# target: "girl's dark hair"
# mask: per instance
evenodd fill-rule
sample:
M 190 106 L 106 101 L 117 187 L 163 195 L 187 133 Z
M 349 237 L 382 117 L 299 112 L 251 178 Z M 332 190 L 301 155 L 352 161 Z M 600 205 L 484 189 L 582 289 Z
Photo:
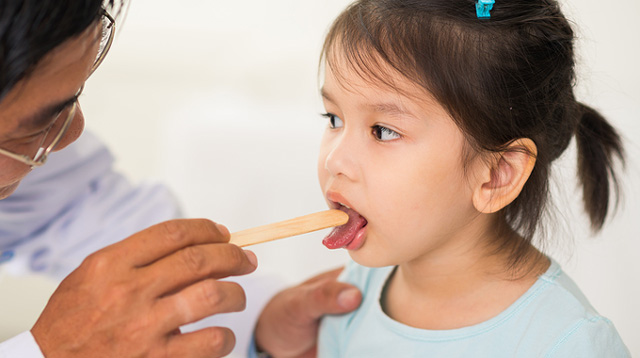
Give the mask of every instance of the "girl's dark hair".
M 500 153 L 517 138 L 530 138 L 537 146 L 536 164 L 520 195 L 499 213 L 504 233 L 517 232 L 525 240 L 511 240 L 508 235 L 499 235 L 509 240 L 498 246 L 509 251 L 513 266 L 526 255 L 548 201 L 550 164 L 562 154 L 575 134 L 579 153 L 579 178 L 583 187 L 584 205 L 595 232 L 602 227 L 609 208 L 610 188 L 618 189 L 613 163 L 614 156 L 624 160 L 620 137 L 604 118 L 593 109 L 576 101 L 574 94 L 574 33 L 555 0 L 510 0 L 496 1 L 489 19 L 478 19 L 474 0 L 359 0 L 352 4 L 333 22 L 325 41 L 322 56 L 335 75 L 340 76 L 336 62 L 344 63 L 366 80 L 394 87 L 386 71 L 390 68 L 430 92 L 448 112 L 466 136 L 468 143 L 476 153 L 489 152 Z
M 50 51 L 72 37 L 80 34 L 100 17 L 103 6 L 108 10 L 113 10 L 116 6 L 120 9 L 123 1 L 111 0 L 79 0 L 0 0 L 0 101 L 22 79 L 29 74 L 40 60 Z

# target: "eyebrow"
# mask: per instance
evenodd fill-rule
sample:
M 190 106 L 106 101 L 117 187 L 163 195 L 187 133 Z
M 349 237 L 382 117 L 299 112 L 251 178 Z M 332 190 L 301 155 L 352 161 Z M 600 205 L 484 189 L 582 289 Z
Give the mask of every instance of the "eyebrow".
M 394 103 L 376 103 L 378 104 L 373 104 L 369 106 L 376 112 L 384 113 L 390 115 L 399 115 L 414 116 L 412 113 L 402 108 Z
M 325 99 L 331 102 L 335 103 L 335 102 L 328 92 L 327 93 L 324 87 L 322 87 L 320 91 L 321 91 L 321 96 Z
M 54 116 L 58 114 L 77 100 L 78 96 L 77 94 L 69 98 L 46 106 L 37 111 L 36 113 L 26 116 L 19 120 L 20 124 L 17 128 L 25 130 L 45 127 L 50 124 Z
M 387 103 L 377 103 L 366 105 L 373 111 L 390 115 L 403 116 L 416 117 L 413 113 L 402 108 L 394 103 L 389 102 Z M 324 86 L 321 90 L 321 96 L 330 102 L 336 103 L 328 92 L 325 91 Z

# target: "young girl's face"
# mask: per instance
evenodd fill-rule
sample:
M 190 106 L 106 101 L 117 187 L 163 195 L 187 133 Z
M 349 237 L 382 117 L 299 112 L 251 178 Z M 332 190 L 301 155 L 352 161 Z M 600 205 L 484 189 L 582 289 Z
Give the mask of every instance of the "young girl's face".
M 363 265 L 374 267 L 400 264 L 430 257 L 451 257 L 440 255 L 446 252 L 455 255 L 456 251 L 468 249 L 469 236 L 477 233 L 472 222 L 478 215 L 472 204 L 470 176 L 475 163 L 469 163 L 467 174 L 463 169 L 463 148 L 465 141 L 462 133 L 444 109 L 425 91 L 399 75 L 390 78 L 400 91 L 366 80 L 346 67 L 339 67 L 340 77 L 327 66 L 322 94 L 329 124 L 322 139 L 318 166 L 319 180 L 327 202 L 335 209 L 345 204 L 366 219 L 366 226 L 357 228 L 355 239 L 345 244 L 353 259 Z

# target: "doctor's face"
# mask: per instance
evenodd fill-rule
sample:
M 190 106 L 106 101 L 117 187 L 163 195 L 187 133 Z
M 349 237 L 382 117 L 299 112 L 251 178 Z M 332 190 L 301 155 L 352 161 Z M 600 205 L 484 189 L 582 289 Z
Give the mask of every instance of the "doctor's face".
M 99 44 L 99 26 L 90 26 L 87 30 L 50 51 L 37 65 L 32 72 L 17 83 L 0 102 L 0 148 L 18 154 L 27 154 L 43 140 L 49 130 L 53 133 L 58 131 L 69 114 L 79 91 L 87 78 L 97 55 Z M 22 179 L 32 170 L 30 166 L 10 157 L 0 154 L 0 199 L 4 199 L 13 193 Z M 70 125 L 59 143 L 53 150 L 60 150 L 78 138 L 84 128 L 84 119 L 81 109 L 78 107 Z

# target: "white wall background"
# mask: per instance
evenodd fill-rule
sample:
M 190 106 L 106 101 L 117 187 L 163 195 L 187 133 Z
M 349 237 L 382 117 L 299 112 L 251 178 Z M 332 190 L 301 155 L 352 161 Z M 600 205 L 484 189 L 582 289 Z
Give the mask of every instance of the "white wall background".
M 157 179 L 172 187 L 183 203 L 187 216 L 206 217 L 225 224 L 233 231 L 313 212 L 326 208 L 316 181 L 315 158 L 324 122 L 318 115 L 322 110 L 318 94 L 317 59 L 323 36 L 332 19 L 347 5 L 348 0 L 205 1 L 133 0 L 124 24 L 118 28 L 117 40 L 101 69 L 88 81 L 82 101 L 88 128 L 98 134 L 116 153 L 119 168 L 133 180 Z M 624 178 L 624 200 L 617 213 L 602 233 L 590 239 L 586 219 L 581 213 L 575 182 L 575 156 L 573 147 L 560 162 L 555 181 L 562 187 L 554 200 L 563 212 L 556 238 L 562 242 L 551 246 L 550 252 L 567 270 L 602 314 L 612 319 L 633 355 L 640 356 L 640 280 L 640 263 L 636 260 L 640 251 L 640 91 L 640 44 L 637 39 L 640 34 L 640 3 L 633 0 L 563 0 L 565 11 L 575 23 L 579 38 L 579 99 L 600 109 L 625 136 L 629 160 Z M 323 232 L 254 247 L 261 266 L 247 287 L 259 293 L 270 292 L 342 263 L 347 257 L 344 252 L 329 252 L 320 243 Z M 14 295 L 0 299 L 0 339 L 30 328 L 56 284 L 40 278 L 16 278 L 4 276 L 1 287 Z M 243 315 L 222 317 L 223 323 L 240 326 L 249 324 L 265 300 L 250 292 L 249 311 Z M 239 347 L 247 342 L 249 330 L 237 329 Z M 238 348 L 233 355 L 243 357 L 243 348 Z

